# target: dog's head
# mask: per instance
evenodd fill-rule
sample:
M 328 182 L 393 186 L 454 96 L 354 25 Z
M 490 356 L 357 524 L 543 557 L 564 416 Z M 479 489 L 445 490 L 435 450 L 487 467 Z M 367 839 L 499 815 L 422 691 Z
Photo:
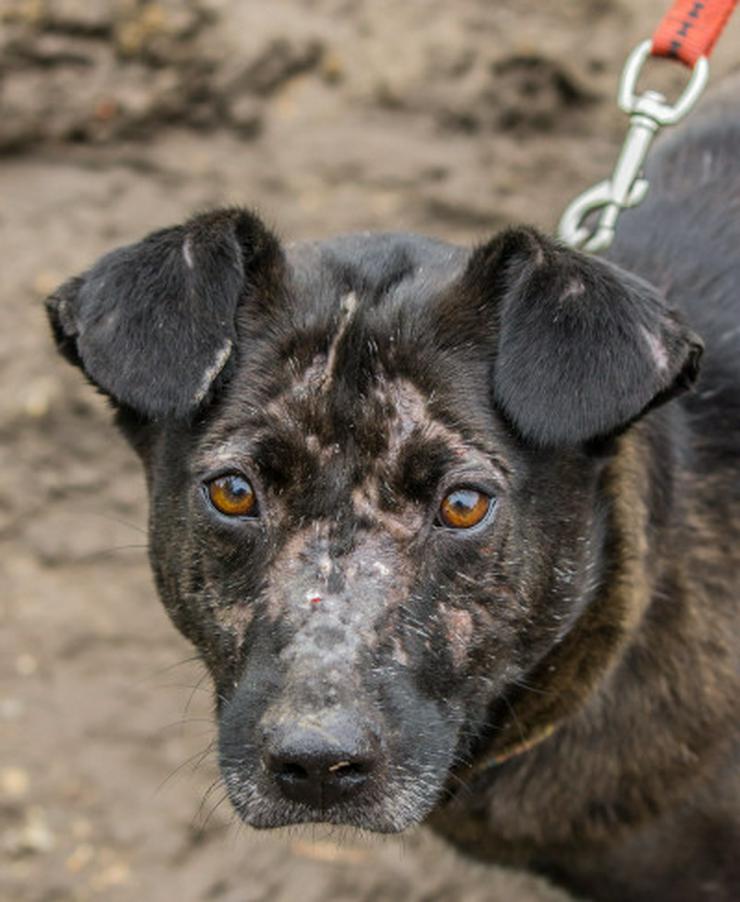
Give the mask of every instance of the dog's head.
M 252 214 L 227 209 L 166 230 L 108 255 L 49 299 L 48 308 L 59 348 L 116 404 L 120 424 L 144 460 L 151 494 L 151 557 L 160 592 L 174 622 L 196 644 L 214 679 L 219 716 L 221 768 L 232 800 L 243 819 L 260 828 L 309 821 L 353 824 L 379 831 L 398 831 L 428 815 L 457 767 L 505 741 L 509 712 L 536 682 L 551 708 L 514 719 L 523 736 L 563 714 L 551 700 L 579 697 L 600 666 L 591 643 L 599 641 L 604 654 L 619 640 L 618 613 L 605 612 L 600 593 L 610 574 L 610 510 L 602 479 L 614 435 L 694 380 L 701 346 L 648 285 L 609 264 L 569 251 L 529 229 L 511 230 L 472 252 L 408 235 L 355 236 L 285 249 Z M 561 680 L 558 693 L 547 696 L 547 681 Z

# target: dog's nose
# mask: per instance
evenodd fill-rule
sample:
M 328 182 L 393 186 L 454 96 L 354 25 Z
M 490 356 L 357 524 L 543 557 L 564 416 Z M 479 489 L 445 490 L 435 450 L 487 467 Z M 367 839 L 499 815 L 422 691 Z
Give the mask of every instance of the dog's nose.
M 263 759 L 265 766 L 287 799 L 316 808 L 325 808 L 355 797 L 378 768 L 380 759 L 380 742 L 369 728 L 348 718 L 343 719 L 338 723 L 335 717 L 330 725 L 317 720 L 281 724 L 271 730 L 266 739 Z

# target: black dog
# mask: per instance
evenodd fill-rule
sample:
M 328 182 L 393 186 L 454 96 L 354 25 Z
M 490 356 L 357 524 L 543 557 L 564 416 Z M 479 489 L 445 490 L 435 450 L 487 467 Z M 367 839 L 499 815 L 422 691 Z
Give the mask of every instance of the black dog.
M 740 126 L 720 116 L 663 148 L 653 172 L 651 201 L 626 218 L 613 258 L 624 266 L 575 253 L 530 229 L 511 229 L 472 251 L 409 235 L 360 235 L 285 249 L 254 215 L 234 208 L 205 215 L 113 252 L 50 297 L 48 307 L 58 345 L 115 404 L 119 424 L 144 461 L 151 495 L 151 558 L 161 596 L 176 626 L 195 643 L 216 683 L 222 775 L 240 817 L 257 828 L 320 821 L 394 832 L 425 820 L 471 854 L 530 868 L 601 900 L 728 900 L 740 894 L 740 805 L 737 760 L 740 531 Z M 695 382 L 702 344 L 686 322 L 706 339 L 706 358 L 699 389 L 667 404 Z

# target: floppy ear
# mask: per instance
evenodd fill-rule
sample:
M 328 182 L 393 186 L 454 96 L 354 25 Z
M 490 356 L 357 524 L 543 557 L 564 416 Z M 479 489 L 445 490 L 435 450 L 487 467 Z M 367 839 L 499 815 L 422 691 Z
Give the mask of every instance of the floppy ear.
M 135 244 L 123 247 L 104 256 L 89 271 L 66 282 L 46 300 L 47 310 L 59 349 L 68 360 L 81 367 L 94 384 L 114 400 L 149 418 L 186 416 L 198 408 L 217 383 L 225 378 L 236 342 L 236 309 L 258 273 L 281 256 L 279 244 L 255 216 L 237 209 L 225 209 L 194 218 L 184 225 L 158 231 Z
M 672 312 L 649 284 L 608 262 L 575 252 L 529 229 L 511 229 L 474 253 L 464 277 L 469 290 L 482 291 L 493 306 L 497 337 L 492 379 L 493 398 L 525 438 L 543 446 L 572 445 L 616 432 L 652 408 L 688 388 L 696 378 L 703 345 L 700 339 Z

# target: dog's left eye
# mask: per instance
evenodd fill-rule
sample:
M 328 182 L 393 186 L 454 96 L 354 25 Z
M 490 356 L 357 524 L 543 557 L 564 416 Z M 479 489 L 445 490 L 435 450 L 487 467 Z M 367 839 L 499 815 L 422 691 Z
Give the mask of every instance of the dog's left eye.
M 216 478 L 205 484 L 211 504 L 222 514 L 234 517 L 255 517 L 259 515 L 259 510 L 256 495 L 250 482 L 244 477 L 238 474 L 228 474 Z
M 452 529 L 469 529 L 480 524 L 489 512 L 493 504 L 493 499 L 483 492 L 469 488 L 460 488 L 449 493 L 441 502 L 437 516 L 437 522 L 442 526 Z

